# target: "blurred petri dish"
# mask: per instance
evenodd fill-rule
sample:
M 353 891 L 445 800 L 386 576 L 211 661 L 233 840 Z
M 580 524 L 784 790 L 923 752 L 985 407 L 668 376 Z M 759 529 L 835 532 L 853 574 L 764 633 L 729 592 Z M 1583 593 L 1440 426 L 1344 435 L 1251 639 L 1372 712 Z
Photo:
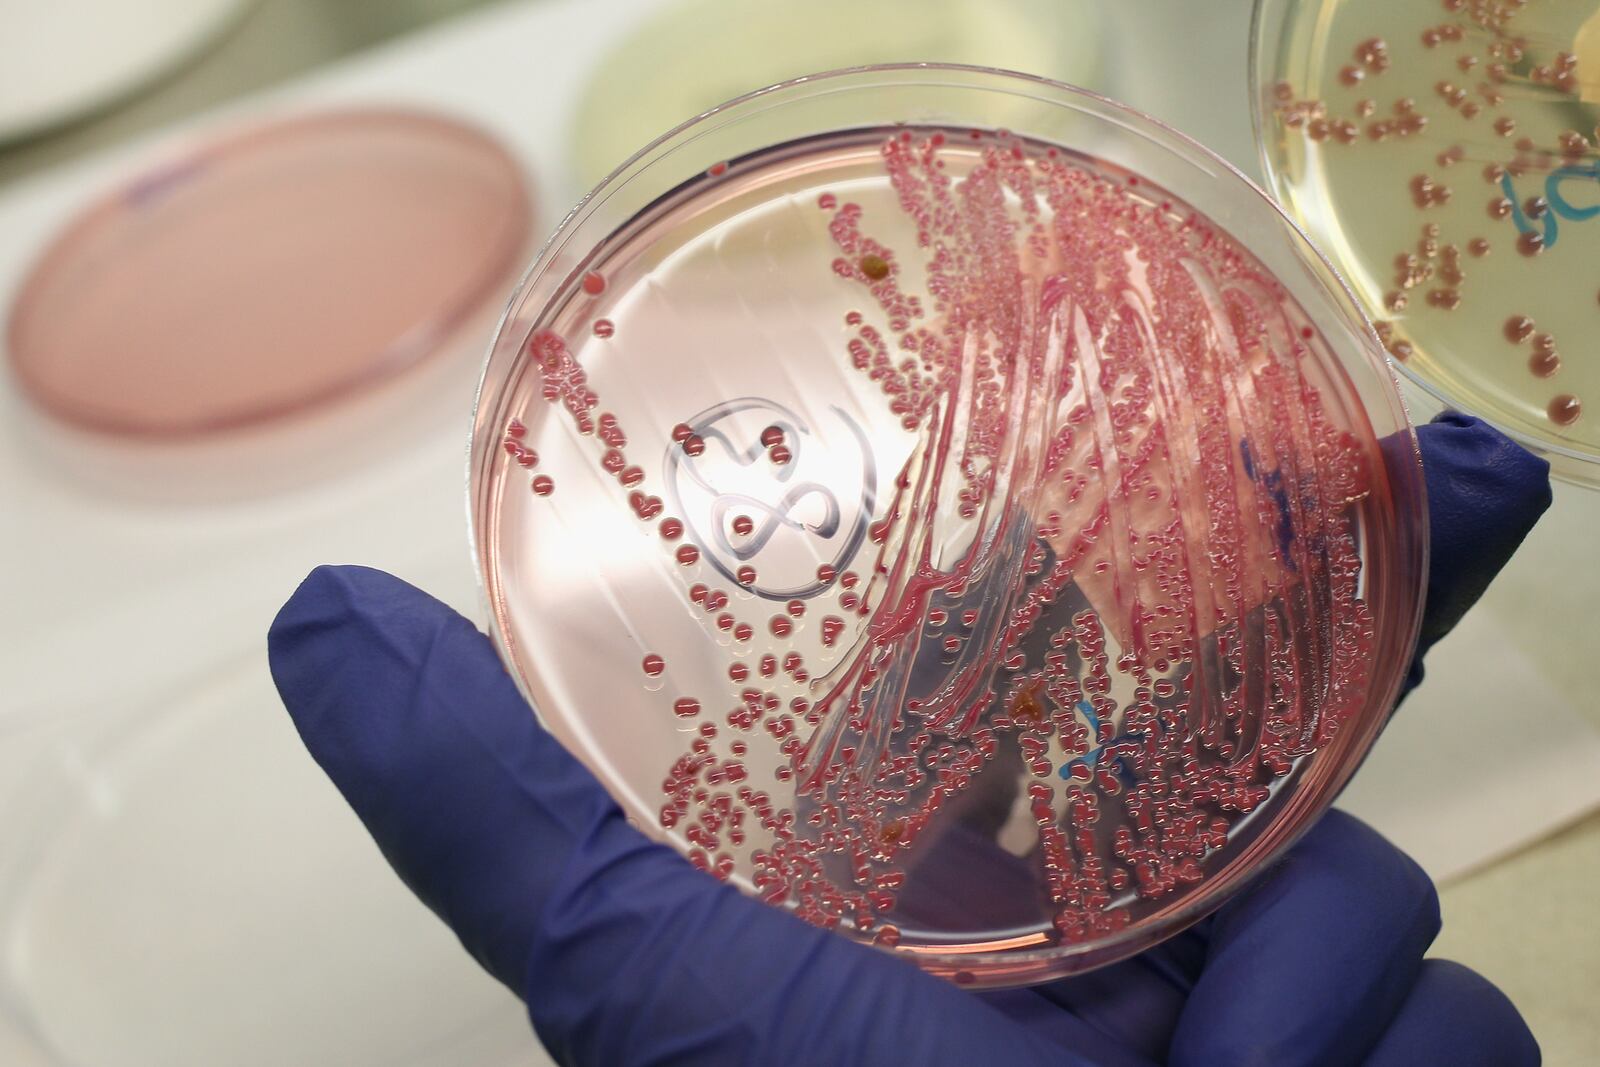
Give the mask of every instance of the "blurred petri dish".
M 21 286 L 9 319 L 9 354 L 15 376 L 36 404 L 55 417 L 93 430 L 148 437 L 188 437 L 267 423 L 378 385 L 431 355 L 455 327 L 504 286 L 527 239 L 530 209 L 522 173 L 513 158 L 485 133 L 446 117 L 406 110 L 361 110 L 304 115 L 255 127 L 194 148 L 145 173 L 89 208 L 48 247 Z
M 636 28 L 600 61 L 589 79 L 573 123 L 575 155 L 583 184 L 591 185 L 663 131 L 754 88 L 823 70 L 892 62 L 925 61 L 972 64 L 1025 71 L 1082 84 L 1093 84 L 1104 47 L 1101 11 L 1087 0 L 882 0 L 868 5 L 846 0 L 815 0 L 806 4 L 752 4 L 731 0 L 673 0 Z
M 0 1042 L 12 1067 L 262 1067 L 291 1063 L 386 1067 L 445 1067 L 466 1062 L 508 1067 L 543 1063 L 520 1004 L 462 953 L 456 939 L 399 884 L 355 816 L 306 754 L 262 667 L 252 660 L 204 679 L 170 702 L 60 735 L 7 803 L 0 875 Z
M 0 142 L 25 137 L 107 105 L 135 91 L 204 48 L 245 12 L 251 0 L 58 0 L 45 4 L 9 3 L 0 12 Z
M 903 954 L 960 983 L 1000 986 L 1071 974 L 1138 951 L 1204 915 L 1298 836 L 1348 778 L 1391 708 L 1414 645 L 1425 569 L 1425 504 L 1415 440 L 1376 337 L 1328 266 L 1258 188 L 1194 143 L 1119 105 L 1046 80 L 976 68 L 915 65 L 821 74 L 744 97 L 656 141 L 605 181 L 549 241 L 513 301 L 487 363 L 475 423 L 469 488 L 478 557 L 501 650 L 543 722 L 596 772 L 636 823 L 718 878 L 840 934 Z
M 1383 3 L 1378 0 L 1257 0 L 1253 49 L 1254 106 L 1258 145 L 1274 192 L 1348 280 L 1421 402 L 1477 413 L 1551 460 L 1555 473 L 1571 481 L 1600 485 L 1600 359 L 1589 356 L 1588 340 L 1600 323 L 1600 276 L 1588 266 L 1587 253 L 1600 237 L 1600 159 L 1595 148 L 1600 110 L 1600 25 L 1591 2 L 1493 3 Z

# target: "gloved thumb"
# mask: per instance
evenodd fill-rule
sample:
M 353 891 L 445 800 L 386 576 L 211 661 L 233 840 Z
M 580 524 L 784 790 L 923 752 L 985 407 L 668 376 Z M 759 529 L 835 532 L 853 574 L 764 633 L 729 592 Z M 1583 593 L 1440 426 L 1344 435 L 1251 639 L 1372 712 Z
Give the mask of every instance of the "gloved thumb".
M 1144 1064 L 1074 1019 L 1069 1052 L 1017 1025 L 981 1001 L 899 960 L 808 925 L 736 892 L 635 831 L 596 780 L 540 727 L 485 637 L 448 607 L 390 575 L 363 568 L 318 568 L 282 609 L 268 637 L 273 677 L 307 747 L 345 796 L 405 883 L 449 925 L 483 966 L 525 999 L 540 1036 L 557 1060 L 570 1064 L 743 1063 Z

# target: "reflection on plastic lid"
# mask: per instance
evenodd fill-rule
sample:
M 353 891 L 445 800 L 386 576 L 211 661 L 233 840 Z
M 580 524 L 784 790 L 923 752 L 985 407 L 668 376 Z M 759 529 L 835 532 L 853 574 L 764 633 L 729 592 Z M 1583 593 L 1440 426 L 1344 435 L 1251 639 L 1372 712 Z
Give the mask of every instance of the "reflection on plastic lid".
M 482 132 L 446 118 L 402 110 L 361 110 L 293 118 L 229 136 L 156 167 L 89 208 L 47 249 L 21 289 L 11 314 L 9 348 L 14 371 L 35 402 L 57 417 L 91 429 L 141 436 L 186 436 L 266 422 L 377 384 L 427 356 L 459 321 L 501 288 L 526 239 L 530 209 L 522 172 L 505 150 Z

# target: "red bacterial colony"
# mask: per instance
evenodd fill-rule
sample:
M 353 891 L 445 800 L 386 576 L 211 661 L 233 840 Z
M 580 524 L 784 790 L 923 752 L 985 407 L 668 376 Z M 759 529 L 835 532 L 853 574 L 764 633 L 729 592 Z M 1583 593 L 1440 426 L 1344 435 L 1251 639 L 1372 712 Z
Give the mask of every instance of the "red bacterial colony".
M 719 572 L 652 491 L 655 461 L 630 455 L 627 429 L 604 410 L 581 365 L 554 331 L 536 331 L 527 346 L 545 402 L 593 445 L 597 469 L 648 530 L 692 617 L 724 646 L 726 692 L 641 694 L 641 703 L 702 723 L 664 763 L 658 821 L 698 866 L 824 927 L 845 926 L 891 948 L 912 928 L 939 925 L 939 871 L 962 868 L 963 840 L 1014 815 L 1033 843 L 1010 857 L 1033 881 L 1050 921 L 1034 934 L 1042 944 L 1103 938 L 1215 870 L 1240 821 L 1270 804 L 1277 787 L 1367 706 L 1373 623 L 1361 598 L 1356 509 L 1366 493 L 1377 444 L 1341 429 L 1325 411 L 1307 354 L 1323 342 L 1277 281 L 1225 232 L 1149 183 L 1004 133 L 903 131 L 882 140 L 881 165 L 905 219 L 877 219 L 843 196 L 821 192 L 834 284 L 859 286 L 837 353 L 916 442 L 902 468 L 887 472 L 870 526 L 852 557 L 815 567 L 816 590 L 763 599 L 754 565 Z M 804 444 L 771 425 L 750 456 L 797 463 Z M 1388 62 L 1381 42 L 1364 43 L 1346 79 L 1367 81 Z M 706 444 L 687 421 L 670 427 L 670 447 L 692 457 Z M 738 512 L 716 528 L 749 539 L 762 523 Z M 890 248 L 884 235 L 908 220 L 919 239 Z M 526 430 L 514 422 L 504 440 L 522 450 Z M 644 674 L 661 675 L 663 658 L 648 654 Z M 1396 117 L 1393 136 L 1407 136 L 1409 110 Z M 1418 198 L 1449 195 L 1430 180 Z

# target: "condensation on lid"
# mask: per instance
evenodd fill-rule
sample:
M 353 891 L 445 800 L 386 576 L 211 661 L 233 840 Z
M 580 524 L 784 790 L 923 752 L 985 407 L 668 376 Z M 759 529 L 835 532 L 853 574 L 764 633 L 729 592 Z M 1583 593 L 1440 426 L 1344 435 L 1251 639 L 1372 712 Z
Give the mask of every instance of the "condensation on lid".
M 126 435 L 181 437 L 270 422 L 339 397 L 364 391 L 432 354 L 453 328 L 505 285 L 529 234 L 530 204 L 522 169 L 503 147 L 484 133 L 445 117 L 407 110 L 375 109 L 319 113 L 282 120 L 223 137 L 149 170 L 88 208 L 46 249 L 20 290 L 10 317 L 9 350 L 13 371 L 32 399 L 49 413 L 82 427 Z

